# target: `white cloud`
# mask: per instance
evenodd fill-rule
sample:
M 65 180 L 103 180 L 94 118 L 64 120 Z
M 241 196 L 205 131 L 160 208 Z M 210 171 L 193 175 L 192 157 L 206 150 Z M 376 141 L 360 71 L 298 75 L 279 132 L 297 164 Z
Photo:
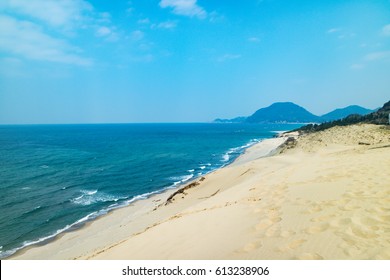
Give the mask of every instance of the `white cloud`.
M 141 19 L 136 22 L 139 24 L 150 24 L 150 22 L 149 18 L 143 18 L 145 19 Z
M 252 37 L 248 38 L 248 41 L 251 42 L 255 43 L 260 42 L 260 38 L 256 37 Z
M 217 61 L 220 62 L 224 62 L 230 60 L 235 60 L 241 58 L 241 55 L 239 54 L 225 54 L 217 58 Z
M 225 17 L 224 16 L 220 14 L 215 11 L 211 11 L 213 12 L 208 13 L 208 17 L 210 22 L 214 23 L 219 22 L 221 22 L 225 20 Z
M 110 35 L 112 33 L 111 29 L 105 26 L 103 26 L 97 29 L 99 30 L 96 31 L 96 35 L 100 37 L 102 37 Z
M 197 0 L 161 0 L 159 4 L 161 8 L 172 8 L 174 14 L 192 17 L 205 18 L 207 15 L 206 11 L 201 7 L 197 4 Z
M 376 52 L 370 53 L 365 56 L 365 60 L 368 61 L 372 61 L 383 60 L 389 58 L 390 58 L 390 51 L 383 51 L 381 52 Z
M 341 31 L 341 29 L 339 28 L 332 28 L 328 30 L 327 29 L 327 33 L 335 33 Z
M 111 21 L 111 14 L 107 12 L 101 12 L 103 13 L 99 13 L 99 18 L 96 20 L 103 23 L 110 23 Z
M 144 32 L 143 32 L 139 30 L 136 30 L 131 33 L 131 38 L 136 41 L 138 41 L 144 38 Z
M 129 15 L 130 15 L 133 13 L 134 9 L 131 7 L 130 7 L 126 9 L 126 13 Z
M 164 21 L 166 22 L 162 22 L 156 25 L 158 26 L 155 27 L 162 29 L 174 29 L 177 25 L 178 24 L 174 21 Z
M 350 67 L 350 69 L 355 70 L 359 70 L 364 69 L 365 66 L 362 64 L 352 64 Z
M 158 23 L 153 23 L 148 19 L 150 18 L 145 18 L 137 21 L 138 24 L 149 27 L 152 29 L 173 29 L 177 27 L 177 21 L 174 21 L 170 20 Z
M 382 28 L 382 34 L 385 36 L 390 36 L 390 24 L 386 25 Z
M 18 55 L 30 59 L 44 61 L 55 62 L 85 66 L 92 64 L 92 60 L 82 57 L 79 49 L 73 46 L 69 45 L 66 41 L 54 38 L 44 33 L 41 27 L 38 25 L 29 21 L 18 20 L 8 16 L 0 15 L 0 49 L 14 55 Z
M 98 37 L 104 38 L 106 41 L 115 42 L 119 39 L 119 38 L 118 34 L 114 31 L 116 29 L 113 27 L 101 26 L 97 26 L 97 29 L 95 35 Z
M 348 32 L 344 29 L 340 28 L 332 28 L 328 30 L 325 32 L 331 36 L 334 36 L 339 39 L 342 40 L 350 39 L 355 37 L 356 35 L 356 34 L 352 32 Z
M 67 29 L 71 28 L 75 25 L 80 24 L 84 19 L 85 14 L 90 12 L 94 9 L 88 2 L 81 0 L 58 0 L 54 1 L 40 0 L 31 0 L 27 1 L 23 0 L 4 0 L 6 1 L 2 4 L 5 10 L 11 10 L 20 14 L 25 15 L 54 27 L 61 27 Z

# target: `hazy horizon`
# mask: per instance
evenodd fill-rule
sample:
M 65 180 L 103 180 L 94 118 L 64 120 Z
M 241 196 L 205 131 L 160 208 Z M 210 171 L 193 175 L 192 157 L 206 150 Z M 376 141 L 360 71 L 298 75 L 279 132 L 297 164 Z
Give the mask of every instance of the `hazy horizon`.
M 216 118 L 204 121 L 185 121 L 181 122 L 181 121 L 159 122 L 152 122 L 154 121 L 146 122 L 111 122 L 92 122 L 84 123 L 80 122 L 76 123 L 49 123 L 51 122 L 43 123 L 27 123 L 29 122 L 23 123 L 0 123 L 0 125 L 97 125 L 101 124 L 102 125 L 111 124 L 115 125 L 130 124 L 198 124 L 213 123 L 217 119 L 223 119 L 225 118 L 215 117 Z M 251 115 L 243 116 L 236 116 L 232 118 L 239 117 L 248 117 L 253 114 L 249 114 Z M 325 113 L 325 114 L 335 110 L 338 109 L 344 109 L 342 108 L 337 108 Z M 364 107 L 364 108 L 374 110 L 379 108 L 368 108 Z M 321 117 L 323 114 L 321 115 L 316 115 Z M 309 109 L 308 112 L 312 113 Z M 355 105 L 357 104 L 351 104 L 353 105 L 351 106 Z M 295 104 L 298 105 L 300 104 Z M 261 109 L 263 108 L 258 108 Z M 308 108 L 303 108 L 306 109 Z
M 335 109 L 353 105 L 375 110 L 390 99 L 390 2 L 386 0 L 378 1 L 299 1 L 289 2 L 278 0 L 229 1 L 203 0 L 141 0 L 108 2 L 95 0 L 43 1 L 4 0 L 0 4 L 0 124 L 177 123 L 196 123 L 210 122 L 217 118 L 229 119 L 240 116 L 249 116 L 259 109 L 277 102 L 293 102 L 316 115 L 323 115 Z

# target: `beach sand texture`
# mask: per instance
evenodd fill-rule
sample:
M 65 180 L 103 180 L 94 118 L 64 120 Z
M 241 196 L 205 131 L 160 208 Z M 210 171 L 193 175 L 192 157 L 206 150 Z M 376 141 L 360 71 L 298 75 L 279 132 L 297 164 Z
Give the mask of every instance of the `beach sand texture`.
M 269 152 L 273 144 L 281 144 L 285 139 L 271 139 L 264 143 L 252 147 L 236 162 L 197 180 L 197 184 L 176 195 L 166 204 L 167 199 L 175 190 L 135 203 L 131 206 L 117 210 L 91 223 L 79 230 L 67 233 L 48 244 L 27 249 L 11 258 L 18 259 L 390 259 L 390 129 L 383 126 L 362 124 L 344 127 L 336 127 L 321 132 L 300 136 L 295 146 L 284 146 L 277 155 L 263 157 L 265 151 Z

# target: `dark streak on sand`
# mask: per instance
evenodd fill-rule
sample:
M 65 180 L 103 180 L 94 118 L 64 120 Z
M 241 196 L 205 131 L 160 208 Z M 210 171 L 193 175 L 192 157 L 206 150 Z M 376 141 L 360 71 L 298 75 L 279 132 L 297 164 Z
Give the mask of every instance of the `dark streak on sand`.
M 165 205 L 167 205 L 172 202 L 173 198 L 177 195 L 182 193 L 185 194 L 184 191 L 199 185 L 200 183 L 198 182 L 201 182 L 205 180 L 205 177 L 201 177 L 199 180 L 191 183 L 182 188 L 181 188 L 172 194 L 168 197 L 165 203 Z

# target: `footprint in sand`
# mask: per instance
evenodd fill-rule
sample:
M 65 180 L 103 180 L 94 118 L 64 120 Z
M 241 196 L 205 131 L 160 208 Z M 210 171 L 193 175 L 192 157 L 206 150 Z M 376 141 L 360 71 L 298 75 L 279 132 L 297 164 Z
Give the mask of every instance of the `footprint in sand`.
M 356 258 L 360 255 L 361 255 L 363 251 L 359 248 L 355 246 L 350 246 L 352 247 L 348 247 L 343 250 L 343 251 L 347 256 L 351 257 Z
M 324 258 L 320 255 L 316 253 L 304 253 L 300 255 L 295 259 L 302 260 L 323 260 Z
M 386 215 L 379 217 L 380 220 L 387 223 L 390 223 L 390 215 Z
M 286 252 L 290 250 L 293 250 L 299 247 L 308 240 L 304 239 L 298 239 L 291 242 L 286 246 L 279 247 L 277 251 L 282 252 Z
M 262 245 L 261 241 L 253 241 L 255 242 L 250 242 L 245 245 L 243 249 L 244 252 L 250 252 L 257 249 L 262 247 Z
M 373 208 L 364 210 L 367 212 L 371 214 L 375 214 L 379 215 L 390 211 L 390 208 L 384 207 L 375 207 Z M 390 219 L 389 220 L 390 222 Z
M 264 219 L 260 221 L 260 223 L 255 226 L 256 231 L 262 231 L 267 228 L 274 224 L 270 219 Z
M 373 231 L 366 227 L 361 226 L 357 225 L 352 225 L 351 228 L 351 230 L 353 234 L 354 235 L 361 238 L 368 239 L 376 238 L 380 235 L 377 234 Z
M 305 232 L 309 234 L 314 234 L 322 232 L 328 229 L 329 228 L 329 224 L 327 223 L 322 223 L 324 224 L 315 225 L 303 230 Z
M 267 211 L 267 215 L 269 219 L 270 219 L 274 222 L 278 222 L 281 221 L 281 213 L 278 211 Z
M 357 224 L 367 226 L 373 227 L 371 226 L 377 226 L 381 224 L 381 222 L 377 220 L 370 217 L 355 217 L 357 218 L 352 218 L 352 221 L 356 223 Z
M 288 237 L 292 236 L 296 234 L 296 232 L 292 230 L 285 230 L 281 232 L 280 236 L 285 238 Z
M 302 212 L 304 214 L 310 214 L 322 211 L 323 209 L 324 208 L 320 205 L 318 204 L 314 204 L 314 202 L 308 209 Z
M 265 235 L 267 237 L 277 237 L 281 236 L 281 230 L 280 226 L 276 226 L 276 225 L 272 227 L 271 227 L 266 230 Z
M 356 210 L 360 208 L 359 206 L 353 205 L 353 203 L 351 202 L 347 202 L 344 204 L 339 206 L 339 209 L 343 211 L 351 211 Z
M 330 226 L 335 228 L 339 228 L 345 226 L 346 226 L 352 223 L 351 219 L 349 218 L 338 218 L 340 219 L 335 219 L 330 222 Z
M 305 242 L 308 240 L 302 239 L 297 239 L 299 240 L 295 240 L 289 243 L 288 246 L 291 249 L 295 249 L 299 247 Z
M 281 221 L 283 219 L 281 217 L 277 216 L 272 217 L 271 215 L 270 219 L 273 223 L 277 223 Z
M 312 222 L 320 222 L 332 220 L 340 215 L 341 214 L 335 213 L 334 214 L 328 215 L 326 215 L 315 217 L 309 220 Z

